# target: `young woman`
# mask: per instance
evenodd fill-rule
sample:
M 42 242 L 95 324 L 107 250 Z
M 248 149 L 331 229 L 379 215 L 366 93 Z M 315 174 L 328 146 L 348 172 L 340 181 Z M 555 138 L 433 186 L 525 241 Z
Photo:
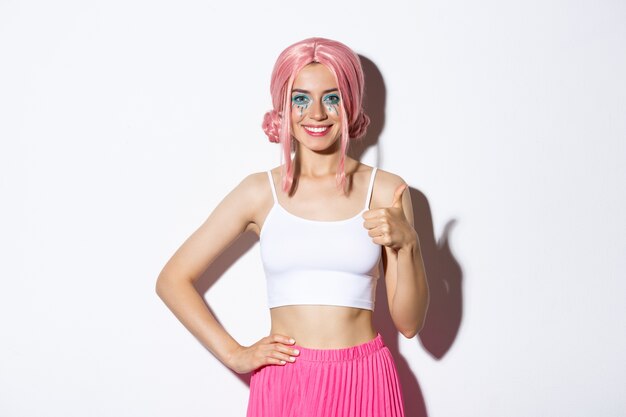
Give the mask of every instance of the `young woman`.
M 403 180 L 392 173 L 362 164 L 346 155 L 350 141 L 363 136 L 370 121 L 361 108 L 365 81 L 358 56 L 344 44 L 323 38 L 310 38 L 294 44 L 281 53 L 275 65 L 270 84 L 274 109 L 265 115 L 263 128 L 271 141 L 280 143 L 282 150 L 281 165 L 270 170 L 249 175 L 227 195 L 206 220 L 183 244 L 166 264 L 157 281 L 156 292 L 183 324 L 225 365 L 240 374 L 252 372 L 247 417 L 404 417 L 403 396 L 392 356 L 372 322 L 379 266 L 382 262 L 391 319 L 398 330 L 407 338 L 414 337 L 423 325 L 428 303 L 428 288 L 417 234 L 414 229 L 410 195 Z M 209 312 L 193 284 L 219 254 L 247 229 L 259 234 L 271 319 L 270 334 L 250 346 L 242 346 L 234 340 Z

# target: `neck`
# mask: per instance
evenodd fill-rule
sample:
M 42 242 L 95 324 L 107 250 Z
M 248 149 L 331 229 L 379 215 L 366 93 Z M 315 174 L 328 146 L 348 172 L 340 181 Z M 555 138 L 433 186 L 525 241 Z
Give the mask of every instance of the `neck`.
M 340 141 L 337 141 L 335 146 L 322 152 L 316 152 L 301 146 L 296 150 L 294 161 L 299 175 L 305 177 L 317 178 L 336 175 L 341 157 Z M 345 165 L 348 162 L 346 157 Z

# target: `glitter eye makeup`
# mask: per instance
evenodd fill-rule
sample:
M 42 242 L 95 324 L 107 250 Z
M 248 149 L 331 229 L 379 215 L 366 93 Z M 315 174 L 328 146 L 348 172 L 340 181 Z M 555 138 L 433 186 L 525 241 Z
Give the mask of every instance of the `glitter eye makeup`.
M 330 104 L 335 105 L 339 103 L 339 96 L 336 94 L 331 94 L 324 97 L 324 101 Z
M 330 94 L 326 96 L 325 96 L 323 100 L 327 107 L 328 111 L 334 112 L 338 114 L 337 106 L 338 106 L 340 99 L 338 95 L 336 94 Z
M 292 107 L 296 107 L 299 111 L 299 115 L 302 116 L 304 111 L 308 109 L 312 101 L 312 99 L 306 94 L 299 93 L 292 96 Z M 338 115 L 338 110 L 337 106 L 339 105 L 340 99 L 339 95 L 335 93 L 325 95 L 322 99 L 323 104 L 324 104 L 329 112 L 332 112 Z
M 311 102 L 311 99 L 307 96 L 303 94 L 297 94 L 292 97 L 292 107 L 296 107 L 299 109 L 300 115 L 301 117 L 303 113 L 307 108 L 308 108 Z

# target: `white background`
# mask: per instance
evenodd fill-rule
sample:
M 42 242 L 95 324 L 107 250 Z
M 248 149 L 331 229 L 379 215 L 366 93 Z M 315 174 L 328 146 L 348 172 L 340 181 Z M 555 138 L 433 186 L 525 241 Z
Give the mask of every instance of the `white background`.
M 626 3 L 619 1 L 495 1 L 307 2 L 109 1 L 1 1 L 0 6 L 0 269 L 0 416 L 244 416 L 248 393 L 246 381 L 228 370 L 192 337 L 154 293 L 156 276 L 177 247 L 201 224 L 215 206 L 245 175 L 279 165 L 279 146 L 269 143 L 260 128 L 263 113 L 270 108 L 269 83 L 272 66 L 281 49 L 308 36 L 322 36 L 340 40 L 370 61 L 368 106 L 376 122 L 361 160 L 401 175 L 410 186 L 435 304 L 422 338 L 408 340 L 387 326 L 384 335 L 397 358 L 405 386 L 408 416 L 625 416 L 625 324 L 626 158 Z M 245 235 L 201 281 L 206 300 L 228 331 L 242 344 L 251 344 L 270 330 L 257 240 Z

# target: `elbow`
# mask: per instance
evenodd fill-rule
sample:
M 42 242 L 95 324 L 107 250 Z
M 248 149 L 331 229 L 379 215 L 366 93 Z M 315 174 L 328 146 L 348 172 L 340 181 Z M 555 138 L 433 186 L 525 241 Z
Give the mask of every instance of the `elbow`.
M 418 313 L 414 323 L 407 329 L 401 332 L 407 339 L 411 339 L 417 335 L 423 329 L 425 325 L 428 308 L 430 301 L 430 297 L 427 291 L 425 301 L 422 305 L 423 307 Z
M 421 327 L 418 328 L 417 327 L 410 329 L 406 330 L 402 330 L 401 332 L 404 337 L 408 339 L 412 339 L 413 338 L 418 334 L 421 329 Z
M 406 329 L 401 329 L 400 332 L 408 339 L 412 339 L 423 329 L 425 322 L 424 318 L 411 327 Z
M 155 291 L 158 296 L 162 298 L 163 288 L 164 284 L 163 281 L 164 281 L 161 276 L 159 276 L 156 281 L 155 287 Z
M 158 296 L 163 300 L 171 294 L 175 293 L 181 290 L 181 288 L 188 285 L 192 287 L 194 286 L 194 281 L 190 278 L 181 278 L 181 275 L 174 273 L 170 272 L 168 273 L 162 272 L 158 277 L 155 284 L 155 291 Z
M 170 287 L 170 283 L 168 278 L 166 275 L 160 274 L 162 275 L 159 275 L 156 281 L 155 287 L 155 291 L 158 296 L 159 296 L 162 300 Z
M 410 331 L 401 331 L 401 333 L 404 337 L 408 339 L 412 339 L 417 333 L 418 332 Z

